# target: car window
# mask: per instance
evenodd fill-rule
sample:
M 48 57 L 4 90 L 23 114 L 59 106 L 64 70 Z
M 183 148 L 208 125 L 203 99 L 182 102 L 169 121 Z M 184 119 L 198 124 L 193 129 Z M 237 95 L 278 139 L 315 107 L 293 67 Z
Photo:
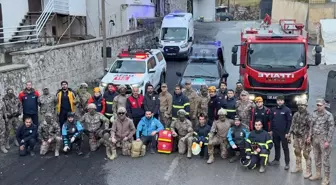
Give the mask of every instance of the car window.
M 217 65 L 215 64 L 192 64 L 187 66 L 185 71 L 183 75 L 183 76 L 188 77 L 188 76 L 191 77 L 196 75 L 212 77 L 219 78 L 219 74 Z
M 146 68 L 145 61 L 143 60 L 116 60 L 118 61 L 114 62 L 109 72 L 112 73 L 144 73 L 146 72 Z
M 148 58 L 147 65 L 148 70 L 155 68 L 156 64 L 154 56 L 153 58 L 152 56 L 149 60 Z
M 164 58 L 163 54 L 160 52 L 157 54 L 156 53 L 156 57 L 157 57 L 159 62 L 161 62 Z

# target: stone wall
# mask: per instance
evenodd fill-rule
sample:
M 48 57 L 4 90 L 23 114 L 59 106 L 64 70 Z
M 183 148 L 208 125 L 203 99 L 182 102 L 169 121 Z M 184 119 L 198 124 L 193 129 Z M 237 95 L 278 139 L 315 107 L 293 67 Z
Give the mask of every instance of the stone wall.
M 1 72 L 1 66 L 0 69 L 0 93 L 3 93 L 5 88 L 10 86 L 14 88 L 16 92 L 22 89 L 23 85 L 27 80 L 31 80 L 36 88 L 40 90 L 44 87 L 49 87 L 51 92 L 54 93 L 60 86 L 60 82 L 64 80 L 68 81 L 70 87 L 77 88 L 80 83 L 85 82 L 91 82 L 102 77 L 104 72 L 101 54 L 102 38 L 98 38 L 89 40 L 72 43 L 64 44 L 52 47 L 44 47 L 36 49 L 17 52 L 11 54 L 13 58 L 13 63 L 22 67 L 19 69 L 14 68 L 14 69 Z M 142 26 L 142 30 L 137 30 L 125 33 L 121 35 L 112 37 L 107 39 L 107 46 L 112 47 L 112 58 L 108 58 L 108 63 L 111 63 L 117 56 L 121 49 L 130 47 L 145 47 L 153 45 L 154 40 L 151 40 L 158 35 L 159 27 L 161 24 L 161 19 L 155 19 L 155 21 L 146 20 Z M 26 65 L 29 67 L 23 69 L 21 68 Z
M 21 51 L 31 49 L 37 48 L 42 46 L 42 44 L 36 43 L 37 44 L 20 43 L 18 44 L 8 45 L 4 45 L 0 46 L 0 64 L 10 63 L 12 62 L 11 57 L 9 53 L 17 51 Z
M 180 11 L 187 12 L 187 0 L 164 0 L 165 2 L 165 11 L 166 13 L 170 13 L 174 11 Z

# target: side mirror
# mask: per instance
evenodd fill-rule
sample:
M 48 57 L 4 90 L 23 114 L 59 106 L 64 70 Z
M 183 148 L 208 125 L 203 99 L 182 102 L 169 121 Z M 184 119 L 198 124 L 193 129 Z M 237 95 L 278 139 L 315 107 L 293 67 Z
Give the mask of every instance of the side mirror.
M 155 39 L 156 42 L 159 42 L 159 38 L 157 36 Z
M 233 46 L 232 49 L 232 53 L 237 53 L 238 51 L 238 46 Z
M 108 72 L 109 70 L 109 68 L 105 68 L 105 72 Z
M 223 77 L 224 78 L 228 78 L 230 76 L 228 75 L 230 74 L 227 73 L 223 74 L 222 78 Z
M 148 73 L 155 73 L 157 71 L 154 69 L 149 69 Z
M 317 53 L 321 53 L 322 51 L 322 47 L 318 45 L 319 46 L 315 46 L 315 52 Z
M 321 65 L 321 53 L 316 53 L 315 56 L 315 64 L 317 67 L 320 63 Z
M 182 73 L 180 72 L 176 72 L 176 75 L 179 77 L 183 76 L 182 75 Z
M 237 53 L 232 53 L 232 64 L 236 66 L 237 66 Z
M 189 37 L 188 42 L 192 42 L 193 38 L 192 40 L 192 37 Z

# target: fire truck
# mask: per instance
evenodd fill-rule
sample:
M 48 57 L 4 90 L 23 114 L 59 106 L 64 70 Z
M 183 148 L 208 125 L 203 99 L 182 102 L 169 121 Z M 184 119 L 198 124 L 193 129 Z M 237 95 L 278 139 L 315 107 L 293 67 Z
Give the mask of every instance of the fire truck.
M 302 99 L 308 100 L 309 96 L 309 84 L 307 71 L 310 66 L 318 66 L 321 62 L 321 56 L 322 48 L 318 45 L 314 45 L 314 64 L 308 64 L 308 46 L 313 44 L 308 43 L 308 33 L 303 29 L 304 25 L 296 22 L 296 19 L 281 19 L 278 24 L 271 24 L 271 18 L 267 15 L 264 20 L 258 28 L 244 28 L 241 33 L 241 45 L 235 45 L 232 49 L 232 64 L 239 67 L 240 79 L 243 84 L 245 90 L 250 93 L 250 99 L 253 100 L 257 96 L 261 96 L 264 100 L 264 104 L 271 107 L 276 105 L 276 98 L 281 95 L 285 97 L 285 104 L 293 111 L 297 110 L 296 102 Z M 240 64 L 237 64 L 237 57 L 238 47 L 240 47 Z

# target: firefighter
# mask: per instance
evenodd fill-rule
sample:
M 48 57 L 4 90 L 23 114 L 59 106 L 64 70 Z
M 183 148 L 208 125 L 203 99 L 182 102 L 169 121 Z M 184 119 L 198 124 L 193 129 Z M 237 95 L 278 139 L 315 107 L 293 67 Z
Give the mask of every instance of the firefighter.
M 100 87 L 95 87 L 93 90 L 94 94 L 95 95 L 91 97 L 88 101 L 88 105 L 92 103 L 94 103 L 96 106 L 96 111 L 101 113 L 103 116 L 105 113 L 106 107 L 106 103 L 104 98 L 103 97 L 99 88 Z
M 175 88 L 174 94 L 173 95 L 172 112 L 172 119 L 175 120 L 178 118 L 177 112 L 182 109 L 185 110 L 187 118 L 188 118 L 190 111 L 190 103 L 188 97 L 183 94 L 181 90 L 182 90 L 182 87 L 180 85 L 176 85 Z
M 255 120 L 261 120 L 263 125 L 263 129 L 268 132 L 270 132 L 270 109 L 263 105 L 263 101 L 262 97 L 256 97 L 255 100 L 256 107 L 252 107 L 251 112 L 251 119 L 249 127 L 250 131 L 254 130 L 254 126 Z
M 251 111 L 254 106 L 255 106 L 253 102 L 249 100 L 249 93 L 245 90 L 240 93 L 240 100 L 237 101 L 236 106 L 237 115 L 241 117 L 243 126 L 244 126 L 247 128 L 249 128 L 249 126 L 251 118 Z
M 227 92 L 227 97 L 226 102 L 225 109 L 227 113 L 226 117 L 231 120 L 234 120 L 236 115 L 236 106 L 237 100 L 234 95 L 234 90 L 230 89 Z
M 262 124 L 261 120 L 256 120 L 254 124 L 255 126 L 255 130 L 254 130 L 250 133 L 248 138 L 246 141 L 246 146 L 245 150 L 246 154 L 246 160 L 242 159 L 241 161 L 243 165 L 249 169 L 253 169 L 259 165 L 260 165 L 259 173 L 263 173 L 265 172 L 265 168 L 268 162 L 268 158 L 271 150 L 273 146 L 273 143 L 270 136 L 266 131 L 262 129 L 263 124 Z
M 190 112 L 189 116 L 191 123 L 192 121 L 193 127 L 194 129 L 197 121 L 197 106 L 199 97 L 198 96 L 195 90 L 193 90 L 191 86 L 191 82 L 190 80 L 186 80 L 185 85 L 185 91 L 184 89 L 183 94 L 189 99 L 190 107 Z
M 204 157 L 207 161 L 208 157 L 208 144 L 209 140 L 208 136 L 210 132 L 211 128 L 208 124 L 206 124 L 207 119 L 205 115 L 201 113 L 198 118 L 199 125 L 195 128 L 195 131 L 193 135 L 194 137 L 193 142 L 194 144 L 194 142 L 199 144 L 201 149 L 200 157 Z
M 241 119 L 240 117 L 236 115 L 234 120 L 234 124 L 229 130 L 227 135 L 227 139 L 230 145 L 228 149 L 229 155 L 234 156 L 230 159 L 230 163 L 232 163 L 238 160 L 238 156 L 236 154 L 237 150 L 240 154 L 239 158 L 245 158 L 245 140 L 248 138 L 249 134 L 248 130 L 241 125 Z
M 106 104 L 105 117 L 106 117 L 110 120 L 113 115 L 113 102 L 114 98 L 119 94 L 116 91 L 116 90 L 115 86 L 111 83 L 110 82 L 107 86 L 106 91 L 104 93 L 103 97 L 105 100 Z M 110 126 L 111 128 L 111 125 Z
M 216 93 L 216 87 L 214 86 L 210 86 L 208 89 L 210 97 L 210 99 L 208 105 L 208 123 L 211 127 L 215 120 L 218 120 L 218 116 L 217 113 L 224 105 L 222 100 L 218 98 L 217 94 Z

